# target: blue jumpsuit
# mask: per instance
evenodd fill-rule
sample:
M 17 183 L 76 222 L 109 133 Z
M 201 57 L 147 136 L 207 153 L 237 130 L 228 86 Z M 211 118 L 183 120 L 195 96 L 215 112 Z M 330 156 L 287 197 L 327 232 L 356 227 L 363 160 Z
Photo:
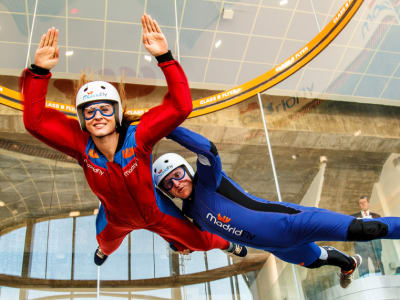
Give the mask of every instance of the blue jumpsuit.
M 354 217 L 314 207 L 307 207 L 285 202 L 272 202 L 249 194 L 223 172 L 220 158 L 214 144 L 202 136 L 182 127 L 178 127 L 167 137 L 175 141 L 198 155 L 197 164 L 197 171 L 193 180 L 193 192 L 191 197 L 183 201 L 183 212 L 190 217 L 201 229 L 218 235 L 232 242 L 268 251 L 283 260 L 291 263 L 309 266 L 321 256 L 321 249 L 313 242 L 318 241 L 347 241 L 349 225 L 356 219 Z M 388 230 L 382 238 L 391 239 L 400 239 L 400 218 L 390 217 L 374 219 L 387 225 Z

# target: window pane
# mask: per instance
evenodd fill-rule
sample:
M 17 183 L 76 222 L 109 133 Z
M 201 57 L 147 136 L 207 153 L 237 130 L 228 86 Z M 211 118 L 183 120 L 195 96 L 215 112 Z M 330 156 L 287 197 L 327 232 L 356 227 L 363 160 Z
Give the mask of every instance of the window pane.
M 163 238 L 156 234 L 152 234 L 154 235 L 154 239 L 155 263 L 155 268 L 156 272 L 155 277 L 167 277 L 171 275 L 170 263 L 169 254 L 170 256 L 169 245 Z
M 44 221 L 46 222 L 42 222 L 34 224 L 33 236 L 31 269 L 30 273 L 30 277 L 37 278 L 45 278 L 46 258 L 46 245 L 47 241 L 48 221 Z
M 149 231 L 145 230 L 136 230 L 131 233 L 131 252 L 132 250 L 131 261 L 132 279 L 137 279 L 154 278 L 154 270 L 153 247 L 153 233 Z
M 232 294 L 232 288 L 230 278 L 224 278 L 222 279 L 210 282 L 210 284 L 211 294 L 213 299 L 222 299 L 227 300 L 225 299 L 230 299 L 234 300 L 235 299 L 233 295 Z
M 75 244 L 74 255 L 75 253 L 74 262 L 74 279 L 81 280 L 90 280 L 97 279 L 97 267 L 94 263 L 93 258 L 95 250 L 98 246 L 96 238 L 95 224 L 96 216 L 91 216 L 80 217 L 76 218 Z
M 199 284 L 183 286 L 181 290 L 182 292 L 182 298 L 185 299 L 208 299 L 207 295 L 207 288 L 206 283 L 201 283 Z
M 209 270 L 227 266 L 228 264 L 228 258 L 227 253 L 218 249 L 215 249 L 207 252 L 208 266 Z
M 101 270 L 101 280 L 128 280 L 128 237 L 126 236 L 124 240 L 116 251 L 109 256 L 106 262 L 102 265 Z M 94 264 L 92 257 L 91 263 Z
M 24 247 L 25 239 L 26 227 L 18 229 L 14 230 L 0 237 L 0 273 L 10 275 L 14 275 L 21 276 Z
M 47 278 L 52 279 L 71 279 L 72 248 L 72 235 L 73 227 L 72 229 L 73 222 L 73 218 L 68 218 L 62 219 L 51 220 L 50 223 L 48 255 Z M 43 243 L 46 243 L 46 240 L 42 240 Z
M 38 223 L 34 225 L 34 231 L 32 253 L 32 258 L 31 277 L 54 279 L 71 279 L 72 241 L 72 218 L 68 218 L 66 219 L 62 219 L 50 220 L 50 226 L 48 221 Z M 47 242 L 48 244 L 47 267 L 47 275 L 46 272 L 46 260 Z M 46 237 L 49 230 L 49 238 Z
M 0 287 L 0 298 L 1 300 L 12 299 L 19 299 L 19 297 L 20 289 L 14 288 L 4 287 Z
M 204 252 L 196 251 L 187 256 L 183 255 L 179 255 L 180 270 L 181 274 L 187 274 L 200 272 L 205 271 L 205 265 Z

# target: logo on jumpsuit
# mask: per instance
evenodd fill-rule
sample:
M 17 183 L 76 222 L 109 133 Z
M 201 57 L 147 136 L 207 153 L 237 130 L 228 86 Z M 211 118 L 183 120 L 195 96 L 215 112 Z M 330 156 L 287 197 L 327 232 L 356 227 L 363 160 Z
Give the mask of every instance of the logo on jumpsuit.
M 131 162 L 131 166 L 123 173 L 125 177 L 127 177 L 135 170 L 138 165 L 137 161 L 139 160 L 135 157 L 134 157 Z
M 206 215 L 206 219 L 208 220 L 215 225 L 236 236 L 244 238 L 248 240 L 253 240 L 256 235 L 252 234 L 248 231 L 242 229 L 238 229 L 235 227 L 231 227 L 231 225 L 226 223 L 229 223 L 231 219 L 232 218 L 228 218 L 225 216 L 222 217 L 219 213 L 217 217 L 216 217 L 211 213 L 210 212 Z
M 90 149 L 88 153 L 90 157 L 95 158 L 95 159 L 99 158 L 99 155 L 95 151 L 94 149 Z
M 218 212 L 218 221 L 220 221 L 224 223 L 227 223 L 232 219 L 225 216 L 221 216 Z
M 125 148 L 127 149 L 122 150 L 123 158 L 126 159 L 132 157 L 134 155 L 134 151 L 133 147 L 128 147 L 130 148 Z
M 84 163 L 88 169 L 89 169 L 93 172 L 97 174 L 103 175 L 104 173 L 105 172 L 100 169 L 95 167 L 91 164 L 89 163 L 87 159 L 84 159 Z

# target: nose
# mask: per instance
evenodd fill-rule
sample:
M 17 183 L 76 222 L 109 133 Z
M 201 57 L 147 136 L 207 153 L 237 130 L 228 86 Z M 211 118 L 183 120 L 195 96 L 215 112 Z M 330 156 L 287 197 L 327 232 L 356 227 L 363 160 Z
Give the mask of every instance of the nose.
M 178 187 L 180 183 L 180 180 L 178 180 L 172 179 L 173 186 Z
M 101 114 L 100 110 L 96 110 L 95 113 L 95 114 L 94 118 L 97 119 L 101 119 L 102 118 L 102 114 Z

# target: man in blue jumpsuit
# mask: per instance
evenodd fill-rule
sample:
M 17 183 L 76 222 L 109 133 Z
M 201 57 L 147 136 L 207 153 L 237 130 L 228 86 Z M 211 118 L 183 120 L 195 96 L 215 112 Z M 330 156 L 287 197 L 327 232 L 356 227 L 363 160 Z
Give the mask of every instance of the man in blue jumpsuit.
M 342 287 L 347 287 L 351 281 L 351 275 L 361 262 L 361 257 L 357 255 L 351 257 L 332 247 L 320 247 L 313 242 L 318 241 L 365 241 L 379 238 L 390 239 L 400 239 L 400 218 L 388 217 L 370 220 L 364 219 L 360 220 L 353 217 L 314 207 L 306 207 L 290 203 L 280 202 L 273 202 L 256 197 L 248 193 L 223 172 L 220 158 L 214 144 L 202 136 L 182 127 L 178 127 L 168 137 L 181 145 L 197 154 L 197 171 L 194 175 L 193 169 L 182 157 L 173 153 L 164 154 L 153 163 L 153 175 L 155 182 L 159 189 L 169 196 L 183 199 L 183 212 L 188 216 L 202 229 L 221 236 L 227 240 L 244 245 L 268 251 L 283 260 L 290 263 L 299 264 L 308 268 L 315 268 L 325 265 L 334 265 L 341 268 L 340 283 Z

